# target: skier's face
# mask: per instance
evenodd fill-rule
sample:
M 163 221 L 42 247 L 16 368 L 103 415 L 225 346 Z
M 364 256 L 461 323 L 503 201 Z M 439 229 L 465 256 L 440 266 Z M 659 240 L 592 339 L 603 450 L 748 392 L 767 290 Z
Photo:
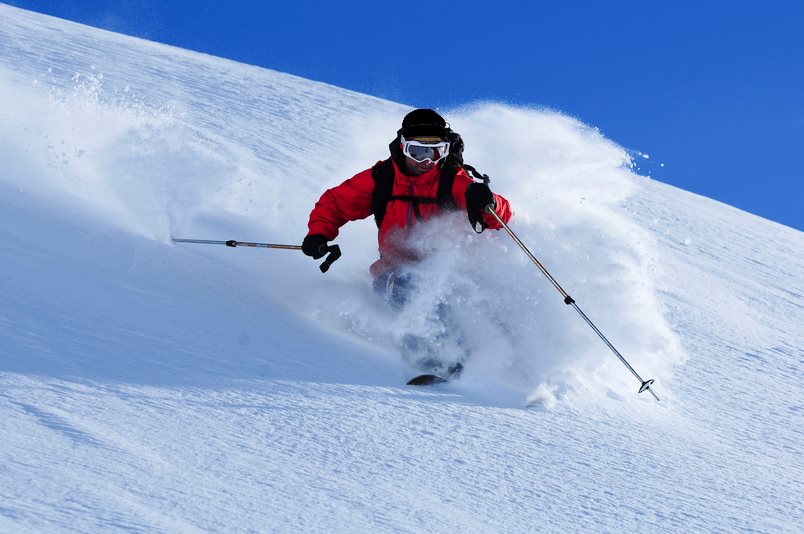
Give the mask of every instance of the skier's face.
M 411 139 L 412 144 L 417 144 L 432 145 L 435 150 L 432 155 L 427 155 L 428 158 L 436 158 L 435 162 L 430 159 L 425 159 L 425 161 L 420 161 L 409 156 L 403 144 L 403 151 L 405 154 L 406 165 L 411 176 L 418 176 L 425 173 L 433 168 L 441 158 L 446 156 L 447 150 L 445 140 L 437 137 L 416 137 Z M 405 142 L 403 137 L 403 143 Z
M 408 170 L 408 173 L 412 176 L 418 176 L 423 174 L 432 169 L 436 164 L 429 160 L 425 162 L 419 162 L 409 157 L 405 158 Z

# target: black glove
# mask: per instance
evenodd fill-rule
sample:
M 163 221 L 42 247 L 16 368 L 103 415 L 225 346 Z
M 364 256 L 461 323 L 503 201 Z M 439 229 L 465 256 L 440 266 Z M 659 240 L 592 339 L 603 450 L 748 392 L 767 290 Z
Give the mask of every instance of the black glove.
M 467 187 L 465 195 L 468 209 L 470 211 L 475 210 L 485 214 L 485 207 L 491 204 L 494 207 L 496 207 L 493 194 L 487 184 L 474 182 Z
M 324 236 L 316 234 L 312 234 L 305 237 L 302 243 L 302 251 L 305 255 L 310 256 L 314 259 L 318 259 L 324 256 L 327 252 L 327 240 Z

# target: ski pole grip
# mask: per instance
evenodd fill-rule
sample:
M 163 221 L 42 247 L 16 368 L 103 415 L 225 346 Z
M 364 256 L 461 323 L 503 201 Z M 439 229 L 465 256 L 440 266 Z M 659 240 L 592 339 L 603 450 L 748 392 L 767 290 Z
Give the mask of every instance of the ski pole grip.
M 320 266 L 321 273 L 326 273 L 332 264 L 336 261 L 341 257 L 341 251 L 338 245 L 326 246 L 328 245 L 323 245 L 320 250 L 329 253 L 329 254 L 325 260 Z

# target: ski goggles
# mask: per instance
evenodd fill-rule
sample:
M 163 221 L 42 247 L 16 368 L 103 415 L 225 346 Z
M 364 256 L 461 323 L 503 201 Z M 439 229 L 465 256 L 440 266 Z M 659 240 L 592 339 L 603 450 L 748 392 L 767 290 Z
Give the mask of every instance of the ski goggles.
M 401 137 L 402 149 L 404 155 L 409 157 L 418 162 L 423 163 L 428 161 L 436 163 L 448 155 L 449 151 L 449 141 L 440 141 L 433 143 L 428 143 L 419 141 L 411 140 Z

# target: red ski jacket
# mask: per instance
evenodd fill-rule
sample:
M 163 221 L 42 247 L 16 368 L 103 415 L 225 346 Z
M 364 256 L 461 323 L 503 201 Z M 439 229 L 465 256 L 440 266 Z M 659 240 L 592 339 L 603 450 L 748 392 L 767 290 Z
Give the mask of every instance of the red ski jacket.
M 375 184 L 370 167 L 337 186 L 325 191 L 310 214 L 308 235 L 319 234 L 331 241 L 337 237 L 340 227 L 348 222 L 366 218 L 372 214 L 372 197 Z M 405 245 L 405 239 L 414 225 L 439 215 L 442 211 L 437 204 L 420 203 L 418 207 L 421 222 L 415 217 L 413 203 L 407 200 L 390 200 L 378 234 L 380 258 L 369 269 L 375 278 L 399 265 L 420 260 L 417 254 Z M 438 188 L 440 168 L 435 168 L 419 176 L 409 176 L 403 173 L 394 160 L 395 172 L 392 195 L 436 198 Z M 457 170 L 452 189 L 452 197 L 458 209 L 466 211 L 465 191 L 472 180 L 462 168 Z M 494 194 L 497 215 L 507 223 L 512 214 L 509 202 L 502 196 Z M 501 229 L 500 223 L 490 214 L 483 214 L 484 220 L 490 229 Z

